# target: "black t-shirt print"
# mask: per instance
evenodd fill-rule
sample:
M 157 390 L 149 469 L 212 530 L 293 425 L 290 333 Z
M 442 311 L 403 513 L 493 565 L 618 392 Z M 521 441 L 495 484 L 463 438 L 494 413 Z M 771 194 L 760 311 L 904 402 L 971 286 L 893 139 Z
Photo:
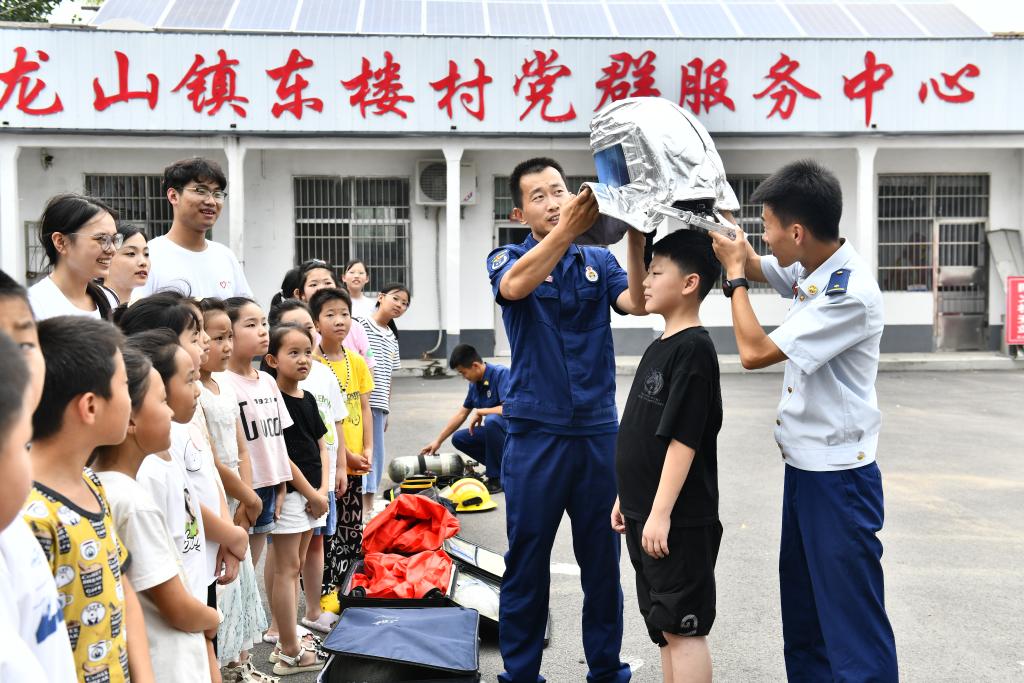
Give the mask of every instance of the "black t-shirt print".
M 285 405 L 294 424 L 283 430 L 284 437 L 289 458 L 299 469 L 312 487 L 319 488 L 322 483 L 322 473 L 318 440 L 326 434 L 327 430 L 321 417 L 315 398 L 305 390 L 301 399 L 282 392 Z M 288 482 L 287 491 L 295 491 L 294 487 Z
M 671 515 L 672 524 L 687 526 L 708 524 L 718 520 L 717 436 L 722 424 L 722 405 L 719 369 L 715 347 L 706 328 L 694 327 L 655 341 L 646 350 L 639 364 L 623 413 L 617 439 L 616 466 L 621 511 L 625 517 L 643 521 L 648 517 L 659 485 L 669 443 L 674 439 L 693 449 L 695 456 Z

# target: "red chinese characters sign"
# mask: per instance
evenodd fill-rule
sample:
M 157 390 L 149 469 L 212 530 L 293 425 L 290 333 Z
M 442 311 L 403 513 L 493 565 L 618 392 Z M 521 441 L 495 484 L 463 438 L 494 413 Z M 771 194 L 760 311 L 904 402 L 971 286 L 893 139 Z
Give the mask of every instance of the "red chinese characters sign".
M 1024 345 L 1024 276 L 1009 276 L 1007 280 L 1007 307 L 1005 319 L 1006 344 L 1011 345 Z
M 999 62 L 984 61 L 984 55 L 961 61 L 936 49 L 934 60 L 917 56 L 932 43 L 878 41 L 877 45 L 832 41 L 755 45 L 724 40 L 660 43 L 655 51 L 630 40 L 551 41 L 555 47 L 510 40 L 475 41 L 396 37 L 379 51 L 379 39 L 349 37 L 342 51 L 316 37 L 212 35 L 208 41 L 175 35 L 147 36 L 147 44 L 180 44 L 178 50 L 142 50 L 128 41 L 118 41 L 116 50 L 89 32 L 71 33 L 72 43 L 88 42 L 94 59 L 82 59 L 75 45 L 63 46 L 67 33 L 0 29 L 0 113 L 17 127 L 80 128 L 123 130 L 247 130 L 448 132 L 454 124 L 473 132 L 586 134 L 588 118 L 577 113 L 599 110 L 626 97 L 666 97 L 702 118 L 712 132 L 857 132 L 885 125 L 885 131 L 919 130 L 921 120 L 938 130 L 992 130 L 965 122 L 997 112 L 1002 121 L 1024 106 L 1024 95 L 999 83 Z M 962 127 L 948 126 L 952 109 L 967 113 Z M 274 45 L 274 49 L 251 49 L 253 40 Z M 1021 106 L 992 106 L 1018 96 Z M 3 38 L 17 36 L 17 45 Z

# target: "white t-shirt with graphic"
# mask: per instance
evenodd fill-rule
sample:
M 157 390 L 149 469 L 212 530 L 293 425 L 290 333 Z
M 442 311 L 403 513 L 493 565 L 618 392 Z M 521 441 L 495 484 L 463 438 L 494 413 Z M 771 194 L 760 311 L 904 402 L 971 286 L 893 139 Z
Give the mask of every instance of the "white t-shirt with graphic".
M 189 589 L 193 596 L 205 604 L 210 583 L 206 555 L 205 532 L 199 506 L 199 497 L 191 487 L 184 467 L 174 459 L 166 460 L 154 453 L 144 459 L 136 477 L 138 483 L 149 492 L 158 508 L 163 511 L 168 529 L 179 553 Z
M 252 298 L 253 294 L 237 257 L 225 244 L 207 240 L 204 251 L 191 251 L 174 243 L 166 236 L 160 236 L 148 241 L 151 263 L 151 269 L 146 284 L 134 290 L 132 296 L 133 301 L 165 289 L 175 290 L 197 298 L 215 297 L 223 299 L 236 296 L 243 296 Z
M 198 499 L 197 503 L 219 515 L 225 498 L 219 475 L 216 469 L 215 459 L 206 434 L 206 419 L 204 411 L 200 405 L 196 409 L 192 422 L 186 425 L 172 423 L 170 455 L 184 467 L 191 487 Z M 208 573 L 208 586 L 218 578 L 217 555 L 220 549 L 219 543 L 207 538 L 205 549 Z
M 175 683 L 186 680 L 204 683 L 210 680 L 205 637 L 202 633 L 191 633 L 178 630 L 169 625 L 149 595 L 149 590 L 178 576 L 187 588 L 188 583 L 183 571 L 181 557 L 169 532 L 164 515 L 145 488 L 122 472 L 96 472 L 104 486 L 118 536 L 129 552 L 132 559 L 126 574 L 138 596 L 143 612 L 155 677 L 158 683 Z

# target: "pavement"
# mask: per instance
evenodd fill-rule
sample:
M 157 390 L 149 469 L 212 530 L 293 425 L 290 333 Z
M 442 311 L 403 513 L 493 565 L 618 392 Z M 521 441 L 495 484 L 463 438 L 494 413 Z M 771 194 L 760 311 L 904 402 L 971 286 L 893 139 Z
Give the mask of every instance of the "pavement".
M 1024 369 L 1024 356 L 1012 358 L 1002 352 L 976 352 L 892 353 L 880 354 L 879 373 L 896 372 L 1012 371 Z M 403 364 L 395 376 L 418 378 L 425 378 L 441 376 L 457 377 L 457 373 L 448 368 L 446 361 L 438 359 L 425 360 L 417 359 L 402 360 Z M 743 369 L 738 354 L 719 354 L 720 374 L 781 374 L 784 370 L 784 363 L 753 371 Z M 633 377 L 642 356 L 616 356 L 616 375 Z M 506 356 L 484 359 L 488 362 L 510 366 L 511 358 Z
M 1024 650 L 1020 626 L 1024 592 L 1024 506 L 1024 431 L 1021 419 L 1024 373 L 997 371 L 884 371 L 877 381 L 883 416 L 879 461 L 885 485 L 886 521 L 880 536 L 885 548 L 886 600 L 896 637 L 902 681 L 918 682 L 1024 680 Z M 718 615 L 710 639 L 716 682 L 784 681 L 777 566 L 783 467 L 772 433 L 781 377 L 763 373 L 725 374 L 722 379 L 725 420 L 719 439 L 721 517 L 725 532 L 717 567 Z M 575 683 L 586 680 L 579 621 L 583 601 L 567 520 L 563 520 L 552 554 L 551 604 L 554 640 L 545 652 L 542 672 L 551 683 Z M 456 378 L 423 379 L 404 377 L 394 381 L 393 419 L 386 437 L 388 456 L 413 454 L 433 438 L 464 397 L 466 382 Z M 622 581 L 625 599 L 622 659 L 639 665 L 632 680 L 643 683 L 661 680 L 657 649 L 649 640 L 636 606 L 633 573 L 623 550 Z M 464 537 L 500 551 L 506 548 L 503 495 L 495 512 L 459 515 Z M 484 641 L 480 653 L 481 680 L 494 681 L 503 666 L 495 642 Z M 617 398 L 622 409 L 630 379 L 619 377 Z M 257 662 L 265 662 L 269 646 L 257 649 Z M 289 677 L 298 683 L 316 679 L 310 674 Z

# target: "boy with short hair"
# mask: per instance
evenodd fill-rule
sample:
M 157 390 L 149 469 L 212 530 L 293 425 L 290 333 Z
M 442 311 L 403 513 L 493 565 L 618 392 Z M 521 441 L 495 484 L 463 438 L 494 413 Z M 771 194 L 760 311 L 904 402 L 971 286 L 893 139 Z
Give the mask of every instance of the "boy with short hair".
M 215 297 L 224 299 L 236 296 L 254 297 L 237 257 L 228 246 L 205 238 L 218 220 L 226 200 L 227 178 L 217 161 L 198 157 L 178 161 L 165 168 L 162 187 L 173 213 L 173 222 L 167 234 L 153 239 L 148 243 L 151 259 L 151 270 L 146 284 L 133 290 L 133 301 L 165 289 L 176 290 L 195 298 Z
M 616 466 L 619 495 L 612 512 L 612 528 L 626 536 L 627 548 L 636 573 L 637 598 L 651 638 L 660 647 L 664 682 L 711 681 L 711 657 L 705 640 L 715 619 L 715 566 L 723 529 L 718 519 L 717 436 L 723 422 L 719 368 L 714 344 L 699 318 L 699 306 L 721 274 L 707 234 L 681 229 L 654 244 L 652 261 L 644 285 L 646 311 L 664 316 L 665 333 L 649 346 L 642 357 L 624 409 L 617 440 Z
M 488 492 L 494 494 L 502 491 L 500 479 L 502 456 L 507 429 L 502 406 L 508 391 L 509 369 L 502 365 L 485 363 L 476 349 L 468 344 L 460 344 L 453 349 L 449 362 L 449 367 L 459 373 L 470 385 L 462 407 L 451 418 L 437 438 L 422 449 L 420 454 L 432 454 L 438 451 L 445 440 L 450 436 L 454 447 L 485 466 Z M 459 429 L 471 413 L 472 419 L 468 429 Z
M 96 447 L 121 443 L 126 436 L 131 408 L 125 366 L 121 351 L 124 339 L 119 331 L 107 322 L 76 316 L 60 316 L 41 322 L 38 327 L 39 342 L 46 364 L 42 396 L 32 418 L 33 438 L 31 457 L 35 480 L 22 514 L 42 548 L 57 583 L 79 680 L 118 682 L 131 680 L 152 681 L 152 672 L 141 608 L 124 573 L 129 563 L 128 551 L 118 539 L 102 483 L 86 464 Z M 125 636 L 131 630 L 131 646 Z

